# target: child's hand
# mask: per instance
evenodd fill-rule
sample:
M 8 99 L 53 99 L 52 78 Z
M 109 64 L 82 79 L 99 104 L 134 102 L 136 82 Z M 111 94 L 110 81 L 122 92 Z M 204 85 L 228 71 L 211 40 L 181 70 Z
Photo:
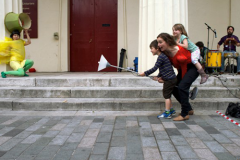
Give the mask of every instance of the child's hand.
M 164 83 L 164 81 L 160 76 L 158 79 L 159 84 L 160 83 Z
M 139 73 L 139 76 L 145 76 L 145 75 L 144 71 L 143 73 Z
M 158 81 L 159 77 L 155 76 L 152 78 L 154 81 Z

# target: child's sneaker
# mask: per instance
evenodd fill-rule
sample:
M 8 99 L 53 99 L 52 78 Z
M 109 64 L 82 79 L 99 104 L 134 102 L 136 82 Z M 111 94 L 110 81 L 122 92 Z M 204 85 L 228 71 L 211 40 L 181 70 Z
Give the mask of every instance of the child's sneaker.
M 172 107 L 170 110 L 170 114 L 173 115 L 177 114 L 176 113 L 176 112 Z
M 157 118 L 171 118 L 171 116 L 170 112 L 164 111 L 166 112 L 164 112 L 160 115 L 157 116 Z

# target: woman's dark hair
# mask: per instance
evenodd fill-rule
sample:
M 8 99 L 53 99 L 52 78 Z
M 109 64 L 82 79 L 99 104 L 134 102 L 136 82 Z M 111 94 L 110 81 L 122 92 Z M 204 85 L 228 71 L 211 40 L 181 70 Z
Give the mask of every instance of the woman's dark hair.
M 169 46 L 173 47 L 171 46 L 176 46 L 177 44 L 174 39 L 173 36 L 169 35 L 171 34 L 165 33 L 161 33 L 156 37 L 159 38 L 159 37 L 162 38 Z
M 158 49 L 158 44 L 157 40 L 155 40 L 151 42 L 149 46 L 151 50 L 152 47 L 156 49 Z
M 199 41 L 195 44 L 200 48 L 204 47 L 204 46 L 203 42 Z
M 15 30 L 11 33 L 10 37 L 13 38 L 14 33 L 15 34 L 19 35 L 20 38 L 20 32 L 17 30 Z
M 233 26 L 229 26 L 228 25 L 227 30 L 230 28 L 232 28 L 234 32 L 234 27 Z

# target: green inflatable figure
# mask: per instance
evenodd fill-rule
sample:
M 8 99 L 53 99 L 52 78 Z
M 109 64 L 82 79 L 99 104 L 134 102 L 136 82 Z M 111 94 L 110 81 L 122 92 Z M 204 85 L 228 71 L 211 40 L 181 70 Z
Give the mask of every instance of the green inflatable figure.
M 25 48 L 24 46 L 31 44 L 30 35 L 29 37 L 28 30 L 26 29 L 24 30 L 27 37 L 27 41 L 20 39 L 20 32 L 17 30 L 13 31 L 10 36 L 12 38 L 5 37 L 5 41 L 0 41 L 0 64 L 3 63 L 9 64 L 13 71 L 9 71 L 1 72 L 2 79 L 7 77 L 7 75 L 22 76 L 28 76 L 26 73 L 26 71 L 32 67 L 34 63 L 32 60 L 26 59 L 25 61 Z

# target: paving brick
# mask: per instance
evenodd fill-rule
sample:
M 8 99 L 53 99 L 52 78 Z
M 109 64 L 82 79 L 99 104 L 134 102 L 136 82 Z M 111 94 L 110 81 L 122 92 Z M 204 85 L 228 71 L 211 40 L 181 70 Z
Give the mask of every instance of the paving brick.
M 157 145 L 156 141 L 154 137 L 141 137 L 142 141 L 142 146 L 145 147 L 157 147 Z
M 174 146 L 170 140 L 157 140 L 158 146 L 160 151 L 163 152 L 175 152 L 176 151 Z
M 231 138 L 230 140 L 236 144 L 236 145 L 240 146 L 240 138 Z
M 176 128 L 176 125 L 172 122 L 162 122 L 162 123 L 165 129 L 166 127 L 166 129 L 169 128 Z
M 52 141 L 48 144 L 51 145 L 63 145 L 65 142 L 69 137 L 70 136 L 65 136 L 57 135 L 56 137 L 52 139 Z
M 13 138 L 9 140 L 0 146 L 0 151 L 8 151 L 18 144 L 18 143 L 22 141 L 22 139 Z
M 177 128 L 167 128 L 165 129 L 169 137 L 170 136 L 181 135 L 181 134 L 178 130 Z
M 202 126 L 203 129 L 209 134 L 220 134 L 220 132 L 218 130 L 211 126 Z
M 54 131 L 50 130 L 46 132 L 43 136 L 44 137 L 55 137 L 57 135 L 59 135 L 57 134 L 61 131 Z
M 153 129 L 147 128 L 141 128 L 140 131 L 140 135 L 143 137 L 153 137 L 154 136 L 152 130 Z
M 179 130 L 180 133 L 186 138 L 193 138 L 197 137 L 195 133 L 189 129 L 184 129 L 186 130 Z
M 126 127 L 138 127 L 138 121 L 126 121 Z
M 218 160 L 216 156 L 208 149 L 194 149 L 194 150 L 201 159 L 205 159 Z
M 140 136 L 131 136 L 133 137 L 128 136 L 126 141 L 127 147 L 127 153 L 134 154 L 142 153 L 142 147 L 141 140 Z
M 159 152 L 158 148 L 143 148 L 143 152 L 144 158 L 146 160 L 162 160 L 162 158 Z
M 158 139 L 167 140 L 169 139 L 169 137 L 166 131 L 154 131 L 155 138 L 158 140 Z
M 125 129 L 115 129 L 113 132 L 113 136 L 125 136 L 127 132 L 126 131 Z
M 152 130 L 155 131 L 164 131 L 165 130 L 162 124 L 151 124 Z
M 198 125 L 188 125 L 189 128 L 194 132 L 204 132 L 205 130 L 201 127 Z
M 34 143 L 35 142 L 43 136 L 41 135 L 30 135 L 30 136 L 23 140 L 21 143 L 30 144 Z
M 80 143 L 78 147 L 83 148 L 92 148 L 95 143 L 96 139 L 96 137 L 83 137 L 83 138 Z
M 0 139 L 0 145 L 1 145 L 13 137 L 5 137 L 1 136 Z
M 92 154 L 99 155 L 107 155 L 109 146 L 109 143 L 96 143 L 94 146 L 92 153 Z
M 126 121 L 137 121 L 138 120 L 136 116 L 127 116 L 126 119 Z
M 61 150 L 54 156 L 53 160 L 69 160 L 71 158 L 74 151 L 72 150 Z M 49 158 L 50 160 L 51 156 L 45 156 L 47 157 L 43 156 L 39 156 L 42 157 L 43 157 L 47 159 Z
M 197 136 L 197 137 L 203 141 L 210 141 L 214 140 L 214 138 L 210 136 L 207 132 L 203 131 L 204 132 L 194 132 Z
M 239 147 L 235 144 L 222 144 L 222 146 L 226 148 L 233 156 L 240 156 L 240 147 Z
M 79 144 L 84 135 L 84 133 L 72 133 L 69 137 L 66 142 L 71 143 L 79 142 Z
M 100 132 L 113 132 L 113 127 L 115 126 L 111 125 L 102 125 Z
M 206 141 L 204 142 L 209 149 L 213 152 L 226 152 L 228 151 L 217 142 L 215 141 Z
M 151 124 L 148 122 L 139 122 L 139 127 L 144 128 L 151 128 Z
M 126 123 L 115 123 L 114 130 L 117 130 L 126 129 Z
M 198 124 L 194 121 L 190 120 L 186 121 L 184 121 L 185 124 L 190 125 L 196 125 Z
M 82 120 L 80 124 L 81 125 L 89 126 L 92 122 L 94 120 Z
M 116 136 L 118 137 L 112 137 L 111 142 L 111 147 L 126 147 L 126 137 L 120 137 Z
M 195 152 L 194 152 L 190 146 L 176 146 L 176 148 L 181 158 L 182 159 L 186 158 L 187 159 L 193 159 L 198 158 L 198 157 Z
M 184 145 L 188 145 L 188 143 L 184 137 L 182 136 L 177 135 L 177 137 L 175 134 L 174 136 L 170 136 L 171 141 L 172 141 L 175 146 Z
M 192 148 L 207 148 L 205 145 L 200 139 L 196 138 L 186 138 L 187 141 Z
M 109 143 L 110 142 L 112 135 L 111 133 L 107 132 L 100 132 L 96 140 L 96 142 L 97 142 L 100 143 L 98 142 Z
M 104 118 L 94 118 L 93 123 L 97 123 L 105 121 L 104 120 Z
M 148 116 L 149 122 L 152 124 L 161 124 L 161 121 L 156 117 L 158 116 Z
M 144 116 L 139 116 L 137 117 L 139 122 L 149 122 L 149 121 L 148 117 Z
M 240 138 L 240 137 L 231 131 L 229 130 L 220 130 L 220 132 L 224 135 L 229 138 Z
M 132 128 L 127 128 L 126 132 L 127 130 L 127 135 L 130 136 L 140 136 L 140 132 L 139 128 L 135 127 L 130 127 Z M 142 129 L 140 130 L 145 130 L 143 129 Z
M 181 160 L 181 159 L 178 154 L 177 152 L 161 152 L 161 153 L 163 160 Z
M 52 158 L 56 155 L 54 154 L 58 154 L 56 156 L 59 154 L 62 154 L 62 156 L 67 155 L 65 154 L 67 153 L 62 150 L 59 151 L 60 146 L 46 146 L 37 156 L 35 159 L 37 160 L 37 159 L 41 160 L 48 159 L 54 159 Z
M 220 153 L 214 153 L 215 156 L 220 160 L 236 160 L 236 158 L 234 156 L 227 152 L 222 152 L 224 153 L 218 152 Z
M 4 128 L 0 130 L 0 136 L 1 136 L 7 133 L 15 128 L 16 127 L 4 127 Z
M 66 128 L 64 128 L 60 131 L 58 135 L 69 136 L 71 135 L 74 129 L 75 128 L 64 127 Z
M 92 123 L 89 127 L 91 129 L 100 129 L 102 127 L 102 123 L 100 123 L 94 122 L 96 123 Z
M 51 129 L 52 130 L 61 130 L 67 125 L 65 124 L 58 124 L 54 125 Z
M 83 160 L 88 160 L 90 156 L 90 154 L 92 150 L 91 148 L 77 148 L 73 155 L 72 156 L 70 160 L 80 160 L 78 159 Z
M 220 143 L 234 143 L 232 141 L 223 135 L 221 134 L 211 134 L 212 137 Z
M 99 133 L 100 129 L 88 129 L 86 133 L 85 132 L 85 136 L 90 137 L 97 137 L 98 133 Z
M 108 159 L 121 160 L 125 159 L 126 153 L 126 147 L 110 147 L 109 154 L 108 155 Z
M 25 139 L 26 138 L 31 134 L 33 133 L 30 131 L 24 131 L 15 136 L 15 138 Z
M 126 159 L 124 160 L 144 160 L 144 158 L 143 154 L 128 154 L 130 153 L 126 154 Z
M 187 129 L 189 130 L 190 128 L 184 123 L 174 123 L 176 127 L 180 130 Z
M 92 153 L 89 159 L 90 160 L 106 160 L 107 159 L 107 155 L 94 155 Z
M 88 130 L 89 126 L 81 125 L 80 125 L 76 127 L 73 132 L 83 132 L 84 133 Z

